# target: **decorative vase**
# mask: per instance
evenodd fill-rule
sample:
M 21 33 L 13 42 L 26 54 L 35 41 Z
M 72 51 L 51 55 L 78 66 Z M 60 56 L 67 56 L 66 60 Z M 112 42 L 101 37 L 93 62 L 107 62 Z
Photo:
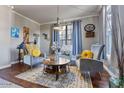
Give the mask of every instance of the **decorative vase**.
M 55 53 L 55 57 L 54 58 L 56 62 L 59 62 L 59 54 L 60 48 L 58 44 L 54 42 L 52 48 L 51 46 L 52 49 Z

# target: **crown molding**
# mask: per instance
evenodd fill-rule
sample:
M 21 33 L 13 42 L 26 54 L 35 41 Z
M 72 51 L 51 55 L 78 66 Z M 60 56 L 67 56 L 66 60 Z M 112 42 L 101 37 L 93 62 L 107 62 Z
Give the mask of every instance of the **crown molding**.
M 12 12 L 30 21 L 39 25 L 44 25 L 56 23 L 56 21 L 53 21 L 40 24 L 40 23 L 33 20 L 32 19 L 25 16 L 13 10 L 12 11 Z M 87 18 L 94 17 L 98 16 L 98 14 L 93 14 L 95 15 L 91 15 L 79 17 L 73 18 L 62 20 L 62 22 L 67 22 L 76 20 L 83 19 Z
M 13 10 L 12 11 L 12 12 L 28 20 L 38 25 L 42 25 L 38 22 L 34 21 L 34 20 L 23 15 Z
M 93 17 L 100 16 L 97 14 L 93 14 L 95 15 L 91 15 L 79 17 L 73 18 L 62 20 L 63 23 L 66 22 L 77 20 L 82 19 Z M 49 22 L 43 23 L 40 25 L 44 25 L 56 23 L 56 21 L 53 21 Z

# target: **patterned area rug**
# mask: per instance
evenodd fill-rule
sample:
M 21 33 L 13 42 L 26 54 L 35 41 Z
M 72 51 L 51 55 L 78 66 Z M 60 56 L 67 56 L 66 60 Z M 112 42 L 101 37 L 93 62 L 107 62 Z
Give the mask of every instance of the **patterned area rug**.
M 22 88 L 22 87 L 13 83 L 8 81 L 1 78 L 0 79 L 0 88 Z
M 18 78 L 29 81 L 35 83 L 49 87 L 54 88 L 83 88 L 92 87 L 92 82 L 90 85 L 89 82 L 85 82 L 84 79 L 79 72 L 75 66 L 70 66 L 70 72 L 66 73 L 67 74 L 62 74 L 60 75 L 58 80 L 56 81 L 55 75 L 46 73 L 43 73 L 43 65 L 39 66 L 37 68 L 33 68 L 33 70 L 29 70 L 16 76 Z

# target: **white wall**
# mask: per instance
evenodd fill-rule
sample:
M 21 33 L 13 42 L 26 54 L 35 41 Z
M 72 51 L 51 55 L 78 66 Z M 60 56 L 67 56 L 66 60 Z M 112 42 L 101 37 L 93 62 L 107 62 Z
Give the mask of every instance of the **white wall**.
M 99 29 L 98 20 L 98 16 L 94 16 L 92 17 L 83 18 L 82 21 L 81 25 L 82 24 L 81 26 L 82 30 L 82 43 L 83 49 L 90 49 L 92 44 L 100 42 L 99 41 Z M 41 50 L 44 52 L 48 54 L 49 53 L 49 49 L 50 37 L 50 30 L 51 32 L 50 28 L 51 30 L 50 24 L 45 24 L 47 25 L 41 25 Z M 94 24 L 96 26 L 95 33 L 95 37 L 93 38 L 86 38 L 85 35 L 84 26 L 87 24 Z M 45 40 L 42 35 L 42 33 L 47 33 L 48 35 L 48 40 Z
M 81 22 L 82 26 L 81 24 L 82 30 L 82 42 L 83 50 L 90 49 L 91 49 L 91 45 L 99 42 L 99 29 L 98 20 L 98 16 L 93 16 L 95 17 L 90 17 L 82 19 L 82 24 Z M 91 38 L 86 38 L 85 35 L 86 32 L 84 30 L 84 26 L 88 24 L 94 24 L 96 28 L 95 29 L 95 37 Z
M 33 41 L 32 38 L 33 40 L 32 36 L 33 38 L 33 33 L 36 33 L 40 35 L 40 25 L 22 16 L 18 15 L 13 12 L 12 12 L 11 8 L 10 8 L 7 6 L 0 6 L 0 68 L 6 66 L 10 65 L 11 63 L 12 62 L 17 60 L 18 58 L 18 50 L 16 49 L 18 45 L 22 42 L 22 37 L 23 39 L 22 34 L 23 28 L 24 26 L 29 27 L 30 31 L 29 29 L 30 33 L 30 41 Z M 20 28 L 21 34 L 20 32 L 20 37 L 18 38 L 12 38 L 10 35 L 11 31 L 11 27 L 14 26 L 16 26 Z M 39 48 L 40 46 L 40 36 L 39 38 Z
M 9 65 L 10 59 L 10 33 L 11 19 L 11 9 L 6 6 L 0 6 L 0 67 Z
M 41 25 L 40 29 L 41 28 L 41 36 L 40 34 L 41 38 L 41 42 L 40 44 L 41 46 L 40 47 L 42 52 L 46 53 L 48 55 L 49 54 L 49 50 L 50 38 L 50 34 L 51 28 L 50 24 L 46 25 Z M 44 33 L 48 34 L 48 39 L 44 39 L 44 36 L 42 34 Z
M 23 32 L 22 34 L 23 30 L 24 25 L 25 26 L 29 28 L 29 32 L 30 36 L 28 37 L 30 37 L 30 41 L 33 41 L 33 33 L 36 33 L 40 35 L 40 25 L 35 23 L 28 19 L 22 16 L 21 16 L 18 14 L 14 12 L 12 12 L 12 26 L 16 26 L 20 28 L 20 37 L 18 38 L 10 38 L 11 46 L 10 45 L 11 49 L 10 52 L 11 50 L 11 61 L 16 61 L 18 58 L 18 50 L 16 49 L 19 44 L 23 41 Z M 39 41 L 38 44 L 40 48 L 40 36 L 39 38 Z

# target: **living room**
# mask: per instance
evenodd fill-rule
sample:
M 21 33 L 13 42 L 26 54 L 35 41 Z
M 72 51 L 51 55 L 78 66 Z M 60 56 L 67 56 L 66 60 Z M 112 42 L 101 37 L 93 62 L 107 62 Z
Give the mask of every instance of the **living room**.
M 123 82 L 123 59 L 123 45 L 124 43 L 122 38 L 124 33 L 122 32 L 123 28 L 123 12 L 124 6 L 115 5 L 0 5 L 0 21 L 0 45 L 1 43 L 0 49 L 2 49 L 0 55 L 1 62 L 0 63 L 0 83 L 2 82 L 0 87 L 24 88 L 85 88 L 103 88 L 124 87 Z

